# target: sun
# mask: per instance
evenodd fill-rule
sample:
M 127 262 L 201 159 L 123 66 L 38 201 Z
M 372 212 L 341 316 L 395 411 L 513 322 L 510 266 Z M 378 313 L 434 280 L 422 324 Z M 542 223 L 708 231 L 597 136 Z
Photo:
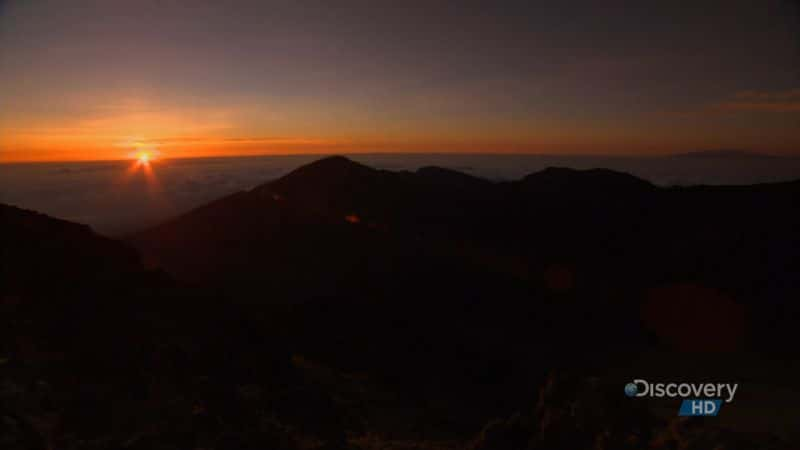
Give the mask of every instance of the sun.
M 126 180 L 138 173 L 143 175 L 151 193 L 155 193 L 159 191 L 160 187 L 155 171 L 153 161 L 162 157 L 156 148 L 139 149 L 129 155 L 132 162 L 123 175 L 123 180 Z
M 135 158 L 139 164 L 145 165 L 150 163 L 154 158 L 154 154 L 152 152 L 148 151 L 140 151 L 135 154 Z

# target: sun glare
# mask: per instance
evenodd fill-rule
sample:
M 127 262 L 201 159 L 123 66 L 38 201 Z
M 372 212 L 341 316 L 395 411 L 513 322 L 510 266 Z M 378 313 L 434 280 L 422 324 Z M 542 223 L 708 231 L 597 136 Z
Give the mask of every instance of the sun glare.
M 132 161 L 133 161 L 127 169 L 124 174 L 121 181 L 125 182 L 138 173 L 143 175 L 149 189 L 150 193 L 156 193 L 160 190 L 160 186 L 154 170 L 154 166 L 152 162 L 161 156 L 157 149 L 140 149 L 129 155 Z

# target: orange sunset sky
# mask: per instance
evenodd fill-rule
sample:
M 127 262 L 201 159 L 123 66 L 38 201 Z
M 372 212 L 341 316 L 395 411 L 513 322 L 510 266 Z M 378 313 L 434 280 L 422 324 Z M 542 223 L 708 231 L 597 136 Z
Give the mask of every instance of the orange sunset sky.
M 114 2 L 81 0 L 73 3 L 9 1 L 0 5 L 0 162 L 125 159 L 146 150 L 161 158 L 290 153 L 417 152 L 503 152 L 617 154 L 651 155 L 707 149 L 732 148 L 779 154 L 798 154 L 800 147 L 800 85 L 798 81 L 798 34 L 785 1 L 707 3 L 705 8 L 663 4 L 656 7 L 582 4 L 557 8 L 521 3 L 503 7 L 424 5 L 370 7 L 367 2 L 342 5 L 278 5 L 244 1 L 223 5 L 212 1 Z M 606 20 L 590 20 L 602 11 Z

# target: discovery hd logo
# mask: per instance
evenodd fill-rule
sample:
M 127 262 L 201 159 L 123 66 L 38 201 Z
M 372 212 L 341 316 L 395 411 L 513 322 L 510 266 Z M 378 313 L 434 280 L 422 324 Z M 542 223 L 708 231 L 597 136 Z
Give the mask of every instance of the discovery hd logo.
M 738 387 L 738 383 L 652 383 L 641 379 L 637 379 L 626 385 L 624 390 L 627 397 L 683 398 L 682 403 L 678 412 L 678 416 L 716 416 L 719 412 L 723 403 L 729 403 L 733 401 Z

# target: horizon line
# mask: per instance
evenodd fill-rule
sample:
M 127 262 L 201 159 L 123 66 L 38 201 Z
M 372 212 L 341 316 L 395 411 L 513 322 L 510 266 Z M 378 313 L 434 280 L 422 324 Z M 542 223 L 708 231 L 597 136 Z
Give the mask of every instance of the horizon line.
M 345 152 L 310 152 L 306 153 L 292 152 L 245 154 L 228 155 L 224 154 L 216 155 L 185 156 L 171 157 L 159 157 L 150 161 L 156 164 L 161 161 L 203 160 L 220 159 L 255 158 L 301 156 L 321 157 L 338 156 L 411 155 L 452 156 L 457 155 L 503 156 L 576 157 L 632 158 L 652 159 L 670 157 L 691 156 L 700 157 L 733 157 L 776 158 L 800 158 L 800 152 L 782 153 L 770 153 L 738 149 L 707 149 L 665 153 L 577 153 L 552 153 L 508 151 L 367 151 Z M 29 164 L 99 163 L 112 163 L 132 161 L 136 158 L 120 157 L 118 158 L 81 159 L 26 159 L 6 160 L 0 159 L 0 165 Z

